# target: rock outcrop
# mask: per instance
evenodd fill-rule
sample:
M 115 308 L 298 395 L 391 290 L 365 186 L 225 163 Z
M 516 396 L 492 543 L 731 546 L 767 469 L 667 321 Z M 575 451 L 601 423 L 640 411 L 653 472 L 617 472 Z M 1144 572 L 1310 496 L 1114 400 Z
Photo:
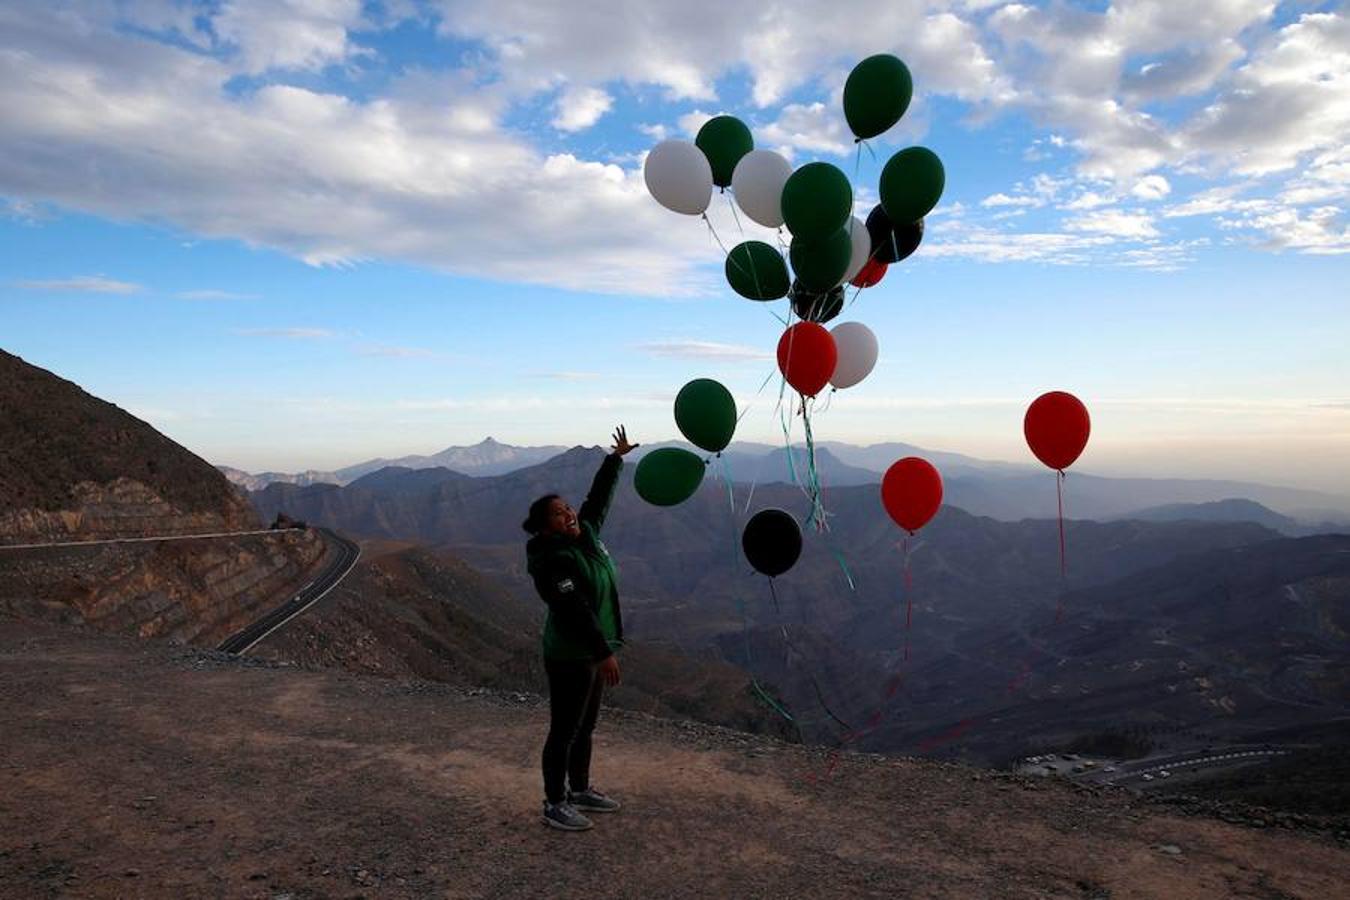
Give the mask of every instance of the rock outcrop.
M 86 624 L 99 630 L 163 638 L 213 646 L 295 593 L 309 579 L 326 554 L 326 543 L 313 531 L 287 531 L 225 540 L 198 540 L 4 552 L 0 575 L 0 611 L 25 619 Z

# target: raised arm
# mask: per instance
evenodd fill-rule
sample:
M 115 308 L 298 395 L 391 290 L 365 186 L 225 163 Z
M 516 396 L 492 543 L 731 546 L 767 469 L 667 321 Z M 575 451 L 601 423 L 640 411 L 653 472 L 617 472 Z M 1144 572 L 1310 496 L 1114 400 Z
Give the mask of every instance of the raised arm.
M 611 448 L 612 452 L 606 456 L 600 467 L 578 514 L 580 520 L 588 523 L 599 533 L 607 514 L 617 486 L 619 473 L 622 467 L 622 457 L 640 445 L 629 443 L 624 426 L 620 425 L 616 430 L 613 436 L 614 443 Z

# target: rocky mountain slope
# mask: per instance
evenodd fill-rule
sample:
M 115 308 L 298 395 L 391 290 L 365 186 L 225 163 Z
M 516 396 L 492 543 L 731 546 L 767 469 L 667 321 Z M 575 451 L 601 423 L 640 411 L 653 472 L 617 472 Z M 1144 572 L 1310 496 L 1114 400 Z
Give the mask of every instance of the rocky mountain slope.
M 257 528 L 257 518 L 246 499 L 213 467 L 118 407 L 92 396 L 74 384 L 0 350 L 0 544 L 147 534 L 189 534 Z
M 0 716 L 7 750 L 0 762 L 0 895 L 8 897 L 499 897 L 718 897 L 1317 898 L 1340 896 L 1350 877 L 1344 820 L 1222 813 L 1245 826 L 1154 805 L 1122 789 L 1099 790 L 983 772 L 957 765 L 846 754 L 828 776 L 823 752 L 722 729 L 605 709 L 597 730 L 594 778 L 625 805 L 582 835 L 553 832 L 539 823 L 538 755 L 548 723 L 543 700 L 433 684 L 268 666 L 189 649 L 0 621 Z
M 117 544 L 89 547 L 0 550 L 0 613 L 38 621 L 78 623 L 102 630 L 213 646 L 292 596 L 323 565 L 329 548 L 313 531 L 286 531 L 222 539 Z
M 252 531 L 261 526 L 246 498 L 209 464 L 119 408 L 46 371 L 0 351 L 0 611 L 38 619 L 83 623 L 99 629 L 212 644 L 292 595 L 322 563 L 328 548 L 316 533 L 292 532 L 194 540 L 25 548 L 14 545 Z
M 416 677 L 461 686 L 537 692 L 546 684 L 539 648 L 544 609 L 543 602 L 524 600 L 454 557 L 422 548 L 366 543 L 362 559 L 345 582 L 319 604 L 266 639 L 251 652 L 254 656 L 392 677 Z M 624 682 L 608 694 L 610 704 L 657 715 L 687 717 L 758 733 L 795 736 L 795 730 L 753 696 L 744 670 L 715 659 L 686 656 L 655 644 L 635 639 L 621 653 Z

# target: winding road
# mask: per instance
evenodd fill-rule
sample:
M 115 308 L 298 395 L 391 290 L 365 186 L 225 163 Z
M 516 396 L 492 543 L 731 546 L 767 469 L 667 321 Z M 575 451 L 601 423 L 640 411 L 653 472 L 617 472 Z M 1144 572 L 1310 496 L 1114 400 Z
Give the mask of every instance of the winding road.
M 335 560 L 313 580 L 301 588 L 291 599 L 225 640 L 216 648 L 222 651 L 238 654 L 244 654 L 261 640 L 310 607 L 340 583 L 360 559 L 360 549 L 358 545 L 325 528 L 315 527 L 316 531 L 330 547 L 338 551 Z

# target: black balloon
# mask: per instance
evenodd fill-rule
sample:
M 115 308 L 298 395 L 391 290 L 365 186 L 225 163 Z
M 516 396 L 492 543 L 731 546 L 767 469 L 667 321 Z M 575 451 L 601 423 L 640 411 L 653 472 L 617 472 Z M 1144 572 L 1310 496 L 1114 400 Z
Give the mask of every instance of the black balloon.
M 793 312 L 802 320 L 820 323 L 828 322 L 838 316 L 844 305 L 844 287 L 840 285 L 823 294 L 806 290 L 799 281 L 794 281 L 788 295 L 792 305 Z
M 871 242 L 871 256 L 878 261 L 889 264 L 901 261 L 914 253 L 922 241 L 924 230 L 924 223 L 922 219 L 917 222 L 894 226 L 882 206 L 878 204 L 867 217 L 866 224 Z
M 799 525 L 790 514 L 780 509 L 770 508 L 756 513 L 745 526 L 742 538 L 742 545 L 746 558 L 757 571 L 771 577 L 783 574 L 792 568 L 799 558 L 802 548 L 802 537 Z

